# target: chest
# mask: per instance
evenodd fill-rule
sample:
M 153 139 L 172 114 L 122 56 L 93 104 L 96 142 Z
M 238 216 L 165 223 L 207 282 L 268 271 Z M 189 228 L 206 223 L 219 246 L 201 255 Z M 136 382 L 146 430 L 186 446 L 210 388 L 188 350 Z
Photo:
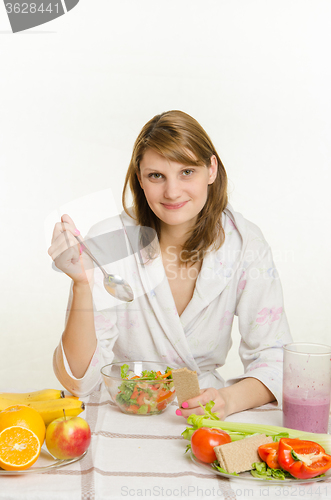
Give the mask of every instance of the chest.
M 202 265 L 202 262 L 197 262 L 192 266 L 179 266 L 175 263 L 164 258 L 163 259 L 163 263 L 170 288 L 176 307 L 179 316 L 181 315 L 192 298 L 194 292 L 196 281 Z
M 170 279 L 167 287 L 164 279 L 155 289 L 155 295 L 145 294 L 139 297 L 125 309 L 119 307 L 117 313 L 117 325 L 119 333 L 114 349 L 117 359 L 124 359 L 126 355 L 134 359 L 139 359 L 143 356 L 156 360 L 166 355 L 170 366 L 180 364 L 182 359 L 186 359 L 186 365 L 190 368 L 190 355 L 202 366 L 218 366 L 223 364 L 227 353 L 231 346 L 231 332 L 233 313 L 235 309 L 235 292 L 229 288 L 208 303 L 200 295 L 200 278 L 202 283 L 202 276 L 199 276 L 199 294 L 195 294 L 192 302 L 196 281 L 190 279 L 190 286 L 186 288 L 185 281 Z M 174 285 L 180 284 L 178 296 Z M 185 357 L 188 352 L 189 358 Z

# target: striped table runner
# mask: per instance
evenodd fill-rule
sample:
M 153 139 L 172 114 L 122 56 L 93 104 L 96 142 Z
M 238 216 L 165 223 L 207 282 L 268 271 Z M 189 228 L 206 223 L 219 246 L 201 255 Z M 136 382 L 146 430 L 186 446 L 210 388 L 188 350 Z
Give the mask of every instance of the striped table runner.
M 143 499 L 163 498 L 168 499 L 182 498 L 197 499 L 205 498 L 218 499 L 264 498 L 273 499 L 287 497 L 291 498 L 326 499 L 331 498 L 331 480 L 306 484 L 297 483 L 282 485 L 275 485 L 254 480 L 228 479 L 217 476 L 193 463 L 189 456 L 185 454 L 187 442 L 181 437 L 181 433 L 186 427 L 186 420 L 175 415 L 176 406 L 174 402 L 163 414 L 149 417 L 125 415 L 114 405 L 106 391 L 102 390 L 84 399 L 87 408 L 82 415 L 88 422 L 92 431 L 92 442 L 86 457 L 77 463 L 41 474 L 0 477 L 0 499 L 9 500 L 27 499 L 32 500 L 92 500 L 136 498 Z M 264 423 L 275 425 L 282 425 L 282 413 L 273 403 L 259 408 L 232 415 L 229 420 L 234 421 Z

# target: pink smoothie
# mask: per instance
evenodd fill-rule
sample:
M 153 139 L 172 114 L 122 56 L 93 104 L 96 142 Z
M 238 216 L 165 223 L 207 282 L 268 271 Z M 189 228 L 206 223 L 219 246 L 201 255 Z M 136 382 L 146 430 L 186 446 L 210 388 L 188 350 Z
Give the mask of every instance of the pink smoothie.
M 323 433 L 327 433 L 330 408 L 330 402 L 328 398 L 319 398 L 307 400 L 291 397 L 283 396 L 283 426 L 286 427 L 309 432 Z

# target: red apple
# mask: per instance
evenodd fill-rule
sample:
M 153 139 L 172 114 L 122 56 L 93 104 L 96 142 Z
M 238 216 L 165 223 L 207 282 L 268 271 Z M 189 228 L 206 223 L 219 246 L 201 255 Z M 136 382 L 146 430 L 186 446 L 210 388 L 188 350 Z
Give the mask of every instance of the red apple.
M 91 432 L 88 424 L 82 417 L 60 417 L 51 422 L 47 427 L 45 440 L 48 451 L 56 458 L 61 459 L 69 459 L 81 456 L 89 447 L 91 439 Z

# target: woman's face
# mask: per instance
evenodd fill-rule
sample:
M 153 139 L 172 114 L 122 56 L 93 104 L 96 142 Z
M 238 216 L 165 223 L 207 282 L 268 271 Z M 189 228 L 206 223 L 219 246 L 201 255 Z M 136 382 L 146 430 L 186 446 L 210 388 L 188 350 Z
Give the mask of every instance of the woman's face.
M 168 160 L 159 154 L 149 148 L 145 153 L 140 163 L 140 170 L 139 181 L 144 192 L 149 206 L 156 216 L 166 225 L 175 226 L 183 225 L 183 228 L 194 224 L 198 215 L 206 203 L 208 191 L 208 185 L 213 183 L 217 174 L 217 160 L 215 156 L 211 156 L 211 166 L 191 167 L 174 162 Z

